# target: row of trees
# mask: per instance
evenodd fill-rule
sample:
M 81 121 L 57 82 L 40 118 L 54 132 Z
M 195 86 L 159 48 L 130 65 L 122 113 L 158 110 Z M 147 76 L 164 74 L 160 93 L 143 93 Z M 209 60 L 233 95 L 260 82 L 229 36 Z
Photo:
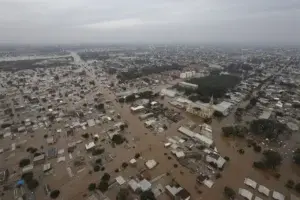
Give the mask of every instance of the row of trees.
M 121 188 L 117 195 L 117 196 L 116 200 L 127 200 L 131 199 L 130 196 L 130 191 L 126 188 Z M 153 192 L 150 190 L 149 190 L 142 192 L 140 195 L 140 200 L 156 200 L 156 199 Z
M 141 77 L 142 76 L 146 76 L 152 74 L 156 74 L 161 73 L 167 71 L 176 70 L 180 70 L 185 67 L 178 64 L 174 63 L 171 65 L 155 66 L 145 67 L 140 69 L 136 68 L 128 70 L 128 72 L 122 72 L 116 76 L 116 77 L 122 81 L 130 80 Z
M 106 192 L 108 189 L 109 185 L 110 175 L 108 173 L 104 173 L 104 174 L 101 179 L 99 184 L 98 185 L 97 187 L 96 183 L 90 183 L 88 187 L 89 192 L 90 191 L 93 191 L 97 189 L 98 189 L 102 192 Z
M 141 92 L 129 95 L 124 98 L 120 98 L 119 101 L 121 103 L 129 102 L 133 102 L 138 99 L 150 99 L 155 97 L 158 96 L 158 93 L 155 93 L 155 94 L 151 91 L 143 91 L 145 92 Z
M 245 137 L 245 136 L 248 132 L 249 131 L 247 127 L 239 125 L 235 125 L 237 126 L 230 126 L 224 127 L 222 128 L 223 134 L 225 137 L 234 136 L 241 137 Z
M 89 60 L 104 60 L 109 59 L 109 55 L 107 53 L 99 52 L 82 52 L 78 53 L 78 54 L 82 60 L 86 61 Z

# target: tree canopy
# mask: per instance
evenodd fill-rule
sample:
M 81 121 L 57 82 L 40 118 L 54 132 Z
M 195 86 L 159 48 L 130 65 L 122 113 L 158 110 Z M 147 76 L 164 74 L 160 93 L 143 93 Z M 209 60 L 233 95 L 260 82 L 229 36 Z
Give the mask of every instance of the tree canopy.
M 103 152 L 104 154 L 105 149 L 103 148 L 95 148 L 94 150 L 93 148 L 92 154 L 93 156 L 102 154 Z
M 96 188 L 96 184 L 94 183 L 90 183 L 88 187 L 89 192 L 90 191 L 94 191 Z
M 50 193 L 50 197 L 53 199 L 55 199 L 60 195 L 60 191 L 58 190 L 54 190 Z
M 108 186 L 109 186 L 108 182 L 106 181 L 101 180 L 98 186 L 98 189 L 102 192 L 106 192 L 108 190 Z
M 115 134 L 112 138 L 112 141 L 116 144 L 118 145 L 123 143 L 125 141 L 123 137 L 119 134 L 116 135 Z
M 277 167 L 277 166 L 281 164 L 282 160 L 282 159 L 281 155 L 277 152 L 272 150 L 267 150 L 263 152 L 264 157 L 263 161 L 264 163 L 267 168 L 271 168 L 273 169 Z
M 231 135 L 240 137 L 244 137 L 248 132 L 248 128 L 244 126 L 236 125 L 237 126 L 232 126 L 222 127 L 222 130 L 225 137 L 227 137 Z
M 148 191 L 145 191 L 140 194 L 140 200 L 156 200 L 156 199 L 153 192 L 150 190 L 146 190 Z
M 294 151 L 293 156 L 293 160 L 295 164 L 300 165 L 300 148 L 298 148 Z
M 129 194 L 130 194 L 128 189 L 126 188 L 121 188 L 117 195 L 116 200 L 127 200 L 129 196 Z
M 36 179 L 32 179 L 30 180 L 26 183 L 29 190 L 31 190 L 31 191 L 37 188 L 39 185 L 38 181 Z
M 26 158 L 25 158 L 21 160 L 20 159 L 19 166 L 20 167 L 22 168 L 30 164 L 30 160 Z
M 156 66 L 152 66 L 140 68 L 141 69 L 135 68 L 131 69 L 126 72 L 120 72 L 116 77 L 122 81 L 124 81 L 138 78 L 142 76 L 146 76 L 152 74 L 156 74 L 161 73 L 166 71 L 177 70 L 181 70 L 184 66 L 179 65 L 179 64 L 174 63 L 170 65 Z
M 234 199 L 236 195 L 236 192 L 231 188 L 227 186 L 225 186 L 224 189 L 224 194 L 227 198 L 232 199 Z
M 236 76 L 230 75 L 212 75 L 208 76 L 199 78 L 194 78 L 189 81 L 191 83 L 198 85 L 198 87 L 196 90 L 192 89 L 183 88 L 179 86 L 175 86 L 180 90 L 184 90 L 186 95 L 190 95 L 193 94 L 192 100 L 201 100 L 206 101 L 212 96 L 219 98 L 223 97 L 228 90 L 233 88 L 235 86 L 240 82 L 240 78 Z
M 104 174 L 101 179 L 103 181 L 107 181 L 107 183 L 110 179 L 110 175 L 108 173 L 104 173 Z
M 279 136 L 278 135 L 285 133 L 288 130 L 285 124 L 282 124 L 274 120 L 264 119 L 259 119 L 257 120 L 253 120 L 250 124 L 250 131 L 253 133 L 257 135 L 260 135 L 270 139 L 275 139 Z

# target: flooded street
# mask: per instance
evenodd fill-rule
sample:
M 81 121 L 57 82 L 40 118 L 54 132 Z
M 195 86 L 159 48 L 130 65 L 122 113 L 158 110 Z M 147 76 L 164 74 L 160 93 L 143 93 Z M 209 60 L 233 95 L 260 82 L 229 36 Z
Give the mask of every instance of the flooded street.
M 209 189 L 204 186 L 200 187 L 203 192 L 200 196 L 195 189 L 196 181 L 196 175 L 191 173 L 185 168 L 179 165 L 176 160 L 169 161 L 164 154 L 169 152 L 164 148 L 163 143 L 168 136 L 180 136 L 180 134 L 177 130 L 181 125 L 191 120 L 199 124 L 203 122 L 200 118 L 183 113 L 186 118 L 178 123 L 173 125 L 164 133 L 160 135 L 154 135 L 147 130 L 137 116 L 133 115 L 130 111 L 129 105 L 121 105 L 115 101 L 115 96 L 106 88 L 100 87 L 100 92 L 104 95 L 105 99 L 113 101 L 113 106 L 123 119 L 126 119 L 129 125 L 128 130 L 131 134 L 128 139 L 135 137 L 141 138 L 139 142 L 137 142 L 133 152 L 116 151 L 117 155 L 116 163 L 115 161 L 112 167 L 117 167 L 121 162 L 131 159 L 135 153 L 142 152 L 142 156 L 144 156 L 148 159 L 154 159 L 159 162 L 159 166 L 157 168 L 157 174 L 162 174 L 171 171 L 176 180 L 191 193 L 193 199 L 205 199 L 218 200 L 223 198 L 223 192 L 224 186 L 229 186 L 237 190 L 240 187 L 246 187 L 243 183 L 244 179 L 248 177 L 265 186 L 272 190 L 276 190 L 288 195 L 290 191 L 284 187 L 285 184 L 288 179 L 292 179 L 296 182 L 300 180 L 296 174 L 299 174 L 299 169 L 291 164 L 291 160 L 289 159 L 284 161 L 280 169 L 281 179 L 277 180 L 273 177 L 253 168 L 252 166 L 253 162 L 261 159 L 262 155 L 261 153 L 255 153 L 252 148 L 248 148 L 245 140 L 236 140 L 225 138 L 223 137 L 221 128 L 234 123 L 234 111 L 228 116 L 220 121 L 214 119 L 211 125 L 213 129 L 213 139 L 218 152 L 223 156 L 227 156 L 231 159 L 226 165 L 222 173 L 222 178 L 218 179 L 213 187 Z M 245 149 L 245 154 L 242 155 L 237 152 L 241 148 Z M 170 106 L 167 102 L 167 100 L 161 101 L 166 106 Z M 172 166 L 176 163 L 179 167 L 176 169 Z M 242 106 L 246 105 L 249 102 L 241 102 Z M 184 171 L 184 175 L 180 175 L 180 171 Z
M 212 168 L 204 156 L 210 155 L 205 150 L 213 150 L 210 145 L 205 145 L 191 135 L 189 139 L 179 132 L 178 128 L 194 122 L 195 127 L 190 130 L 200 129 L 199 125 L 204 123 L 203 119 L 172 106 L 169 102 L 175 99 L 166 96 L 149 100 L 147 109 L 155 118 L 157 125 L 147 129 L 144 122 L 138 117 L 142 114 L 131 112 L 131 106 L 140 105 L 140 98 L 132 104 L 117 102 L 117 93 L 137 88 L 141 88 L 145 86 L 131 83 L 122 87 L 113 87 L 116 81 L 116 75 L 108 75 L 101 69 L 102 65 L 94 67 L 83 61 L 76 52 L 69 52 L 74 59 L 73 67 L 52 70 L 48 78 L 41 78 L 39 72 L 29 77 L 29 84 L 38 84 L 39 80 L 43 82 L 42 92 L 34 94 L 37 102 L 21 113 L 12 117 L 16 124 L 23 124 L 32 120 L 36 125 L 34 130 L 21 132 L 10 137 L 4 137 L 0 144 L 6 151 L 0 155 L 1 167 L 8 168 L 13 172 L 9 184 L 13 185 L 22 174 L 22 168 L 18 166 L 21 159 L 26 158 L 33 160 L 35 155 L 28 152 L 28 147 L 35 148 L 39 152 L 47 155 L 46 162 L 51 164 L 52 169 L 50 174 L 43 173 L 43 164 L 35 164 L 32 171 L 40 186 L 35 191 L 36 199 L 46 199 L 43 186 L 48 183 L 52 189 L 59 189 L 63 200 L 82 200 L 92 193 L 88 189 L 89 184 L 94 183 L 98 185 L 100 180 L 104 173 L 110 174 L 109 189 L 104 195 L 114 200 L 120 188 L 116 183 L 115 178 L 119 176 L 124 177 L 126 182 L 139 176 L 153 182 L 163 182 L 163 186 L 176 182 L 190 193 L 191 199 L 198 200 L 202 199 L 217 200 L 224 199 L 223 191 L 225 186 L 229 186 L 237 192 L 239 188 L 245 188 L 244 179 L 250 178 L 259 184 L 287 195 L 291 192 L 284 186 L 288 179 L 293 179 L 297 184 L 300 173 L 299 167 L 292 164 L 290 151 L 299 144 L 299 135 L 294 134 L 284 145 L 274 147 L 267 143 L 262 145 L 263 150 L 273 147 L 284 155 L 283 163 L 279 170 L 281 176 L 279 180 L 275 179 L 271 174 L 257 170 L 252 167 L 253 162 L 261 159 L 263 155 L 254 151 L 252 147 L 249 148 L 246 139 L 227 137 L 223 137 L 222 127 L 235 124 L 235 118 L 234 114 L 237 107 L 245 107 L 250 101 L 242 101 L 235 106 L 229 115 L 221 119 L 213 119 L 211 123 L 213 143 L 220 157 L 229 157 L 230 161 L 226 162 L 225 166 Z M 168 79 L 148 86 L 148 90 L 158 92 L 163 88 L 167 88 L 181 81 L 177 76 L 169 78 L 165 75 L 151 78 Z M 197 183 L 196 179 L 202 172 L 215 183 L 210 189 L 204 185 Z M 145 162 L 154 159 L 158 165 L 152 169 L 147 169 Z M 113 134 L 119 134 L 124 140 L 119 145 L 113 140 Z M 62 152 L 58 155 L 51 157 L 47 154 L 52 148 Z M 57 115 L 55 119 L 48 122 L 52 125 L 47 125 L 46 120 L 54 111 Z M 87 147 L 91 143 L 95 144 L 92 149 L 103 150 L 102 153 L 96 154 Z M 29 104 L 28 100 L 21 94 L 18 100 L 23 105 Z M 9 104 L 15 114 L 14 98 L 8 97 Z M 19 147 L 11 151 L 11 140 L 15 140 Z M 158 200 L 172 199 L 166 194 L 158 196 Z M 244 121 L 255 120 L 255 116 L 245 115 Z M 140 154 L 135 165 L 128 163 L 138 154 Z M 164 145 L 172 140 L 178 140 L 173 143 L 175 147 L 168 147 Z M 184 152 L 185 160 L 177 156 L 178 151 Z M 124 123 L 129 127 L 121 129 L 120 125 L 115 124 Z M 64 75 L 55 79 L 54 73 L 61 73 Z M 191 157 L 192 153 L 197 153 L 202 157 Z M 242 155 L 238 152 L 241 148 L 246 152 Z M 50 137 L 55 141 L 50 143 L 46 139 Z M 161 108 L 149 105 L 155 105 L 164 104 Z M 123 168 L 123 163 L 131 165 Z M 220 171 L 221 177 L 215 178 Z M 200 151 L 200 145 L 206 149 Z M 53 86 L 46 89 L 47 84 Z M 77 160 L 83 162 L 76 165 Z M 258 191 L 252 190 L 256 196 Z M 70 146 L 76 146 L 69 151 Z M 100 158 L 100 164 L 95 161 Z M 102 167 L 96 171 L 95 167 Z M 185 141 L 179 142 L 183 137 Z M 154 183 L 152 189 L 157 187 Z M 103 199 L 103 194 L 98 194 Z M 163 114 L 157 111 L 163 110 Z M 179 117 L 175 121 L 173 117 Z M 6 195 L 12 199 L 12 195 Z M 188 161 L 187 165 L 183 161 Z

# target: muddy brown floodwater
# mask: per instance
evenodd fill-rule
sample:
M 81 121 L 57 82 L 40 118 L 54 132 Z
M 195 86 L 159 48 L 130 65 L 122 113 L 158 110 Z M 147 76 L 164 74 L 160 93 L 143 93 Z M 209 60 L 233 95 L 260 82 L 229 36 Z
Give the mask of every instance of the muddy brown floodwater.
M 112 101 L 116 110 L 129 124 L 129 130 L 133 136 L 137 136 L 142 139 L 136 144 L 135 152 L 139 152 L 148 151 L 146 149 L 151 145 L 151 153 L 154 159 L 159 162 L 158 173 L 165 173 L 172 170 L 172 174 L 175 179 L 176 180 L 191 193 L 193 199 L 208 199 L 212 200 L 223 199 L 223 192 L 224 186 L 229 186 L 233 188 L 237 191 L 239 187 L 246 187 L 243 183 L 244 179 L 248 177 L 265 186 L 272 190 L 276 190 L 288 196 L 290 192 L 284 185 L 288 179 L 292 179 L 297 182 L 299 179 L 299 169 L 291 164 L 291 160 L 286 159 L 280 168 L 281 178 L 277 180 L 271 176 L 260 171 L 252 168 L 252 162 L 261 159 L 262 155 L 254 152 L 251 148 L 248 148 L 246 142 L 242 140 L 232 140 L 223 138 L 221 128 L 226 125 L 234 124 L 234 112 L 221 121 L 215 120 L 212 121 L 213 137 L 215 145 L 222 156 L 226 156 L 230 157 L 230 161 L 226 165 L 222 173 L 222 178 L 218 179 L 212 189 L 209 189 L 204 186 L 200 187 L 203 192 L 200 196 L 195 189 L 196 181 L 196 175 L 188 173 L 188 170 L 180 166 L 175 160 L 170 161 L 162 154 L 165 152 L 169 153 L 163 146 L 163 142 L 166 136 L 180 135 L 177 131 L 178 127 L 190 120 L 191 120 L 197 123 L 202 123 L 202 120 L 198 117 L 192 116 L 185 114 L 186 119 L 176 124 L 172 124 L 172 125 L 163 136 L 150 134 L 145 135 L 145 133 L 150 132 L 144 127 L 142 122 L 136 116 L 131 113 L 128 105 L 123 106 L 115 102 L 115 97 L 111 94 L 109 90 L 102 88 L 101 92 L 103 93 L 106 98 Z M 237 151 L 242 147 L 245 151 L 245 155 L 240 155 Z M 127 155 L 123 155 L 122 151 L 117 154 L 123 158 L 127 158 Z M 173 163 L 177 163 L 179 167 L 174 171 Z M 180 175 L 179 171 L 185 171 L 184 176 Z M 167 100 L 162 101 L 167 106 L 171 106 L 167 103 Z M 245 104 L 248 102 L 244 102 L 241 104 Z M 251 191 L 256 195 L 255 191 Z
M 159 101 L 165 105 L 182 113 L 185 118 L 177 123 L 173 123 L 165 133 L 155 135 L 150 131 L 144 127 L 143 122 L 138 119 L 138 115 L 135 115 L 130 112 L 130 106 L 126 104 L 122 105 L 115 101 L 115 96 L 106 88 L 98 82 L 95 74 L 91 72 L 87 72 L 90 77 L 95 80 L 97 86 L 105 99 L 112 102 L 112 109 L 119 113 L 122 119 L 128 122 L 128 133 L 126 137 L 133 148 L 126 149 L 121 145 L 114 148 L 109 148 L 109 152 L 115 156 L 114 160 L 105 165 L 105 171 L 111 174 L 113 178 L 122 174 L 126 177 L 137 175 L 137 171 L 129 169 L 118 173 L 114 173 L 115 169 L 120 168 L 123 162 L 128 162 L 137 153 L 141 154 L 142 159 L 138 159 L 142 168 L 146 160 L 153 159 L 159 163 L 157 167 L 148 171 L 152 178 L 168 173 L 172 174 L 168 177 L 174 179 L 183 187 L 190 192 L 192 199 L 197 200 L 201 199 L 210 200 L 219 200 L 224 198 L 223 194 L 224 186 L 230 186 L 237 192 L 239 187 L 249 189 L 243 184 L 244 178 L 248 177 L 265 186 L 272 190 L 276 190 L 286 195 L 290 193 L 284 186 L 288 179 L 292 179 L 296 182 L 300 181 L 298 174 L 300 174 L 298 167 L 292 165 L 290 159 L 285 159 L 280 169 L 281 177 L 279 180 L 252 168 L 253 161 L 259 160 L 262 155 L 254 152 L 252 148 L 248 148 L 245 140 L 235 140 L 222 137 L 221 127 L 234 123 L 234 112 L 221 121 L 213 120 L 211 124 L 213 131 L 213 139 L 218 151 L 221 155 L 230 157 L 230 161 L 226 163 L 221 178 L 217 180 L 211 189 L 197 184 L 196 181 L 197 174 L 191 174 L 187 168 L 183 167 L 174 159 L 168 160 L 166 154 L 170 155 L 170 151 L 163 147 L 167 137 L 178 136 L 182 136 L 177 130 L 181 125 L 185 124 L 189 121 L 193 121 L 197 123 L 202 123 L 201 118 L 190 115 L 169 105 L 168 98 Z M 95 172 L 89 175 L 90 166 L 86 166 L 86 169 L 81 172 L 76 174 L 73 178 L 69 178 L 66 172 L 66 167 L 71 166 L 71 163 L 66 162 L 66 164 L 55 164 L 56 176 L 46 177 L 41 180 L 41 184 L 48 183 L 55 188 L 59 188 L 61 192 L 61 198 L 73 200 L 80 200 L 84 199 L 83 194 L 87 194 L 87 187 L 90 182 L 98 183 L 103 172 Z M 66 148 L 69 141 L 60 139 L 56 147 L 61 148 Z M 35 138 L 35 140 L 44 141 L 43 136 L 46 133 L 41 131 Z M 103 131 L 104 127 L 98 128 L 94 127 L 90 132 L 98 133 Z M 240 155 L 237 151 L 242 147 L 245 151 L 245 155 Z M 39 190 L 36 196 L 43 197 L 43 191 Z M 196 185 L 201 188 L 202 194 L 197 193 Z M 107 194 L 111 199 L 115 199 L 116 194 Z M 169 199 L 168 196 L 164 195 L 158 199 Z M 73 106 L 72 102 L 68 102 L 68 106 Z M 133 138 L 141 138 L 137 141 L 133 141 Z M 15 164 L 20 159 L 15 159 Z M 256 196 L 255 190 L 251 190 Z M 178 167 L 174 168 L 175 163 Z M 81 134 L 78 134 L 79 139 Z

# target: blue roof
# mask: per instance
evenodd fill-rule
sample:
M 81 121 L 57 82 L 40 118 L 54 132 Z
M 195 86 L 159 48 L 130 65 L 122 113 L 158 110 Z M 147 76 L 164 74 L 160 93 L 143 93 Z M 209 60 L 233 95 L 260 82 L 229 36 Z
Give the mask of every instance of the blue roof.
M 17 181 L 17 186 L 22 185 L 26 184 L 25 183 L 23 179 Z

